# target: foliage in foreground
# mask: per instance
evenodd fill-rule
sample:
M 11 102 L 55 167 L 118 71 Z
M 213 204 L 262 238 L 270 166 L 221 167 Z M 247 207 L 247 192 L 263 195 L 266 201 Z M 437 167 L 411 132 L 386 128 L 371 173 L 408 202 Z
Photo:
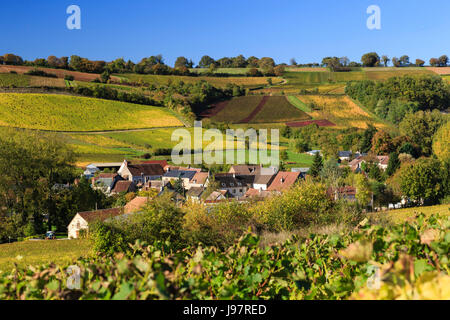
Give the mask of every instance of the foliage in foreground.
M 435 216 L 425 219 L 424 215 L 419 215 L 413 222 L 401 224 L 388 229 L 363 223 L 348 235 L 310 235 L 307 239 L 287 241 L 283 246 L 260 247 L 258 237 L 250 233 L 241 238 L 239 242 L 223 251 L 214 247 L 204 248 L 200 246 L 172 252 L 169 243 L 155 242 L 151 247 L 138 242 L 132 246 L 133 253 L 128 256 L 121 254 L 114 258 L 98 257 L 81 260 L 75 263 L 81 268 L 81 289 L 73 291 L 66 288 L 67 275 L 65 267 L 52 265 L 25 269 L 16 268 L 9 274 L 0 274 L 0 299 L 312 299 L 383 298 L 387 299 L 410 298 L 448 299 L 449 267 L 448 255 L 450 243 L 450 219 Z M 372 277 L 378 273 L 380 278 Z

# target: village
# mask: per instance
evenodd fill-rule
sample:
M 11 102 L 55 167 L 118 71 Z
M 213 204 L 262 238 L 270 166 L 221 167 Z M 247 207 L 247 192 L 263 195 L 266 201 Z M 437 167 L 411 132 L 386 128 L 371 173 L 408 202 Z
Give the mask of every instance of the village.
M 86 166 L 83 177 L 90 180 L 92 189 L 100 190 L 108 196 L 123 194 L 132 194 L 136 196 L 123 207 L 111 208 L 77 213 L 68 227 L 68 238 L 73 239 L 78 238 L 83 230 L 88 231 L 90 223 L 107 220 L 120 215 L 127 215 L 139 213 L 151 199 L 148 192 L 150 192 L 158 197 L 166 195 L 179 206 L 188 201 L 202 203 L 207 206 L 213 206 L 228 201 L 246 202 L 251 201 L 262 201 L 266 198 L 278 195 L 286 191 L 299 181 L 307 179 L 310 168 L 291 168 L 291 171 L 279 171 L 278 167 L 273 166 L 266 168 L 261 165 L 232 165 L 228 172 L 212 174 L 190 166 L 184 167 L 171 165 L 165 160 L 157 160 L 134 163 L 125 160 L 121 163 L 92 163 Z M 365 174 L 361 166 L 369 159 L 369 155 L 364 153 L 353 153 L 349 151 L 339 151 L 338 156 L 339 167 L 349 167 L 352 172 Z M 356 201 L 356 188 L 352 186 L 344 186 L 335 188 L 330 187 L 327 191 L 328 195 L 334 200 L 344 199 L 352 202 Z M 389 156 L 376 156 L 375 160 L 380 170 L 384 171 L 388 168 Z M 311 155 L 321 154 L 321 150 L 312 150 L 307 153 Z

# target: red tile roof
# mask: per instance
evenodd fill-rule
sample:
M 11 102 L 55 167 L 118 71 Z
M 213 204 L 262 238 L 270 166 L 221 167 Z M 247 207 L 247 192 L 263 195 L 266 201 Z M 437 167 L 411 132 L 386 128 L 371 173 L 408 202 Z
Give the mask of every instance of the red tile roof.
M 121 181 L 117 181 L 112 191 L 113 193 L 117 193 L 128 192 L 132 186 L 133 182 L 132 181 L 125 180 Z
M 82 212 L 78 213 L 83 219 L 89 223 L 96 221 L 103 221 L 110 218 L 123 214 L 123 209 L 121 208 L 113 208 L 111 209 L 106 209 L 94 211 Z
M 149 199 L 146 197 L 137 197 L 135 198 L 127 204 L 125 205 L 124 210 L 126 214 L 135 212 L 143 208 L 147 203 Z
M 193 178 L 192 178 L 190 182 L 194 184 L 205 184 L 207 179 L 209 175 L 208 172 L 196 172 L 196 173 Z
M 167 160 L 153 160 L 149 161 L 144 161 L 141 163 L 146 164 L 157 164 L 161 165 L 162 168 L 165 168 L 168 164 Z
M 284 191 L 288 189 L 295 184 L 295 182 L 299 179 L 300 175 L 300 172 L 279 172 L 274 179 L 270 185 L 267 190 L 270 191 L 280 191 L 278 192 Z

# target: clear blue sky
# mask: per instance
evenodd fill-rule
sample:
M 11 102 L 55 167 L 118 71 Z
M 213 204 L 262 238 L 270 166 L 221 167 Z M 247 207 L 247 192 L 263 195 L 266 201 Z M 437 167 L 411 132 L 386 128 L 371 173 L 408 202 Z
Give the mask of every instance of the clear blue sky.
M 294 56 L 299 63 L 318 62 L 325 56 L 345 56 L 358 61 L 363 53 L 374 51 L 381 55 L 386 54 L 390 57 L 408 54 L 412 61 L 418 57 L 425 60 L 445 54 L 450 55 L 450 0 L 345 0 L 341 1 L 331 0 L 314 1 L 296 0 L 168 0 L 164 1 L 142 0 L 121 1 L 117 0 L 15 0 L 2 3 L 0 10 L 0 54 L 15 53 L 28 60 L 51 55 L 68 56 L 75 54 L 95 60 L 110 60 L 120 57 L 136 61 L 151 55 L 162 54 L 168 64 L 172 65 L 177 56 L 183 55 L 197 63 L 202 55 L 208 54 L 214 58 L 242 54 L 247 57 L 251 55 L 273 57 L 277 63 L 288 62 Z M 72 4 L 79 5 L 82 11 L 82 30 L 68 30 L 66 26 L 66 8 Z M 377 4 L 381 9 L 381 30 L 367 30 L 367 6 Z

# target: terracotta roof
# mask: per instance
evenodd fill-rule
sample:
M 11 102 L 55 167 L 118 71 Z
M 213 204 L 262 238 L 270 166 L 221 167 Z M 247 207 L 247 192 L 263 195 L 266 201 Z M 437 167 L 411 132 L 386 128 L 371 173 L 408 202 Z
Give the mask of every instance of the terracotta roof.
M 165 171 L 179 170 L 177 171 L 190 171 L 201 172 L 202 169 L 200 168 L 190 168 L 178 166 L 169 165 L 164 168 Z
M 197 172 L 191 180 L 190 182 L 194 184 L 205 184 L 207 180 L 209 175 L 208 172 Z
M 121 180 L 123 181 L 118 181 L 115 185 L 112 191 L 114 193 L 128 192 L 131 189 L 133 182 L 128 180 Z
M 265 198 L 270 196 L 271 195 L 270 191 L 262 191 L 252 188 L 251 188 L 245 193 L 244 197 L 247 198 Z
M 225 190 L 221 190 L 219 191 L 213 191 L 206 199 L 206 201 L 216 201 L 221 197 L 226 197 L 227 191 Z
M 300 172 L 279 172 L 276 176 L 273 181 L 268 188 L 268 191 L 284 191 L 294 185 L 297 180 L 298 180 L 300 176 Z
M 147 203 L 148 202 L 148 198 L 146 197 L 137 197 L 135 198 L 127 204 L 125 205 L 124 210 L 126 214 L 128 213 L 132 213 L 137 211 L 144 207 Z
M 257 165 L 234 165 L 230 167 L 229 173 L 233 173 L 237 175 L 254 175 L 259 174 L 259 172 L 261 168 L 261 166 Z
M 169 165 L 168 164 L 167 160 L 153 160 L 149 161 L 144 161 L 141 163 L 146 164 L 157 164 L 161 165 L 161 166 L 164 170 L 164 168 Z
M 95 211 L 83 212 L 78 213 L 83 219 L 89 223 L 96 221 L 103 221 L 109 218 L 111 218 L 119 215 L 123 213 L 123 209 L 121 208 L 114 208 L 110 209 L 106 209 L 100 210 Z
M 135 165 L 129 165 L 127 166 L 129 171 L 130 171 L 133 176 L 141 176 L 142 174 L 145 176 L 162 176 L 164 173 L 163 167 L 159 164 L 137 164 Z

